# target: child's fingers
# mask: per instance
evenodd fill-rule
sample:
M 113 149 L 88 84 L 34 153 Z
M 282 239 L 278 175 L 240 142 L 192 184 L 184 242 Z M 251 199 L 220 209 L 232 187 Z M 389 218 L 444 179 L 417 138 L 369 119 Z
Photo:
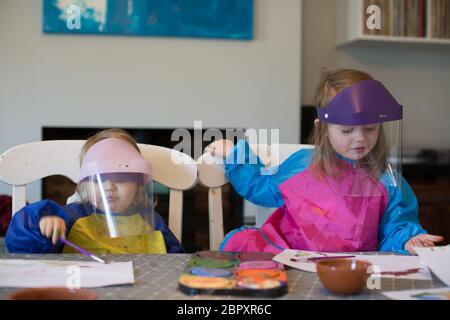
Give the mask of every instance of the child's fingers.
M 434 242 L 429 240 L 423 240 L 423 242 L 426 248 L 427 247 L 431 247 L 435 246 Z
M 210 146 L 207 146 L 205 149 L 205 153 L 209 153 L 213 155 L 214 155 L 214 148 Z
M 416 254 L 415 250 L 414 249 L 414 245 L 412 244 L 412 240 L 410 240 L 406 243 L 405 248 L 408 252 L 412 254 Z
M 47 221 L 45 231 L 45 235 L 47 238 L 51 238 L 51 237 L 53 233 L 53 225 L 52 221 Z
M 65 222 L 61 219 L 59 222 L 59 228 L 60 234 L 59 232 L 59 237 L 64 238 L 65 238 L 66 228 Z
M 56 218 L 54 221 L 54 225 L 53 232 L 52 240 L 53 244 L 57 244 L 62 232 L 62 224 L 60 219 Z
M 214 154 L 214 152 L 218 149 L 217 144 L 218 143 L 214 142 L 210 144 L 205 148 L 205 152 L 207 152 L 213 154 Z
M 435 242 L 440 242 L 444 240 L 445 239 L 441 236 L 426 234 L 420 236 L 421 238 L 421 239 L 430 241 Z
M 53 244 L 57 244 L 60 237 L 66 238 L 65 237 L 65 223 L 62 219 L 58 218 L 56 218 L 54 219 L 52 239 Z
M 418 237 L 414 238 L 416 242 L 417 244 L 418 242 L 417 246 L 426 247 L 433 246 L 434 244 L 433 242 L 425 238 L 421 237 Z
M 438 242 L 443 241 L 443 237 L 442 236 L 438 236 L 426 234 L 422 234 L 411 239 L 412 241 L 413 246 L 422 247 L 430 247 L 435 246 L 434 242 Z
M 46 227 L 47 225 L 46 220 L 42 219 L 41 219 L 39 223 L 40 231 L 42 235 L 45 235 Z
M 415 237 L 411 239 L 412 243 L 413 246 L 416 247 L 424 247 L 426 246 L 424 242 L 423 242 L 421 238 Z
M 60 232 L 59 227 L 59 222 L 56 220 L 55 219 L 53 226 L 52 242 L 55 246 L 57 244 L 59 237 Z
M 65 223 L 66 222 L 61 222 L 61 232 L 60 237 L 64 238 L 65 239 L 66 228 Z

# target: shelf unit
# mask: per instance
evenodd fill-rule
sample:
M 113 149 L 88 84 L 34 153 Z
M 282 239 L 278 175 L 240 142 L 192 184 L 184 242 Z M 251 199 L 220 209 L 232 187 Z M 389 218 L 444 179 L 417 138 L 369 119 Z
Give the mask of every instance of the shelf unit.
M 363 25 L 365 24 L 364 15 L 365 10 L 363 10 L 364 0 L 337 0 L 336 7 L 337 14 L 336 21 L 336 44 L 338 47 L 342 46 L 353 45 L 378 44 L 376 43 L 387 44 L 408 44 L 431 45 L 441 45 L 450 46 L 450 39 L 444 38 L 435 38 L 431 37 L 431 0 L 427 0 L 427 16 L 426 37 L 399 36 L 377 35 L 371 35 L 363 33 Z

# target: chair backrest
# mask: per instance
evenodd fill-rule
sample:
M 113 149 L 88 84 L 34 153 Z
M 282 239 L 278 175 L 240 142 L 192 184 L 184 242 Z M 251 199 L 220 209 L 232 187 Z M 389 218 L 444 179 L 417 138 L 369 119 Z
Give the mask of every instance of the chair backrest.
M 209 226 L 210 240 L 210 250 L 217 250 L 224 237 L 222 199 L 222 192 L 221 187 L 228 183 L 223 166 L 223 159 L 216 158 L 207 153 L 205 153 L 197 159 L 196 163 L 198 167 L 199 183 L 209 188 L 208 193 Z M 314 145 L 302 144 L 250 144 L 250 148 L 258 155 L 266 167 L 271 167 L 276 166 L 283 162 L 292 154 L 301 149 L 313 149 Z
M 16 146 L 3 153 L 0 157 L 0 180 L 12 186 L 13 214 L 26 205 L 26 185 L 34 181 L 53 175 L 64 175 L 76 183 L 80 169 L 79 158 L 80 152 L 85 140 L 56 140 L 29 143 Z M 169 227 L 180 242 L 182 238 L 182 213 L 183 191 L 193 188 L 197 182 L 197 168 L 194 160 L 187 155 L 175 150 L 158 146 L 142 144 L 138 144 L 144 158 L 151 162 L 153 170 L 153 180 L 165 185 L 170 189 L 169 206 Z M 177 163 L 171 160 L 177 158 Z

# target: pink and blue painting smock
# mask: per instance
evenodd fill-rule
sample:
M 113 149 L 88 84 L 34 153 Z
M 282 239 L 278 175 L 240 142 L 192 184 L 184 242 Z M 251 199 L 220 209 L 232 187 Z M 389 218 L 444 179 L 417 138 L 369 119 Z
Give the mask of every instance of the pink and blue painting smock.
M 225 160 L 225 170 L 227 178 L 238 193 L 243 197 L 253 203 L 261 206 L 278 208 L 271 214 L 260 228 L 250 227 L 242 227 L 228 233 L 221 244 L 220 251 L 266 252 L 279 252 L 285 249 L 293 249 L 332 252 L 385 251 L 405 253 L 404 244 L 410 237 L 426 232 L 420 225 L 418 218 L 418 202 L 411 188 L 400 173 L 398 164 L 402 160 L 397 158 L 394 166 L 387 165 L 385 170 L 376 177 L 365 167 L 336 153 L 336 162 L 339 168 L 339 175 L 320 176 L 315 169 L 314 149 L 300 149 L 275 168 L 265 168 L 260 158 L 255 155 L 246 140 L 240 140 Z M 327 107 L 318 109 L 318 117 L 321 121 L 349 126 L 356 126 L 400 120 L 402 116 L 402 108 L 379 81 L 366 80 L 357 83 L 341 91 L 330 103 Z

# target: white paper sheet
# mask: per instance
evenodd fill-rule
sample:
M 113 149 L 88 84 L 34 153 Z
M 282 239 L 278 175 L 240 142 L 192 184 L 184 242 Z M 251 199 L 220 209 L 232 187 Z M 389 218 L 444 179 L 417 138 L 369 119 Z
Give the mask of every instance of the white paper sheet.
M 432 280 L 431 274 L 427 266 L 423 264 L 418 256 L 410 256 L 388 255 L 358 255 L 357 259 L 369 261 L 372 264 L 379 267 L 381 273 L 381 277 L 386 278 L 406 279 L 421 280 Z M 408 273 L 408 270 L 413 270 L 415 269 L 419 271 Z M 404 272 L 408 274 L 403 275 L 398 274 Z M 389 272 L 396 273 L 394 274 L 389 274 Z
M 310 251 L 300 250 L 285 249 L 284 251 L 276 255 L 273 260 L 284 264 L 304 271 L 313 272 L 317 272 L 315 263 L 307 260 L 309 258 L 322 257 L 345 256 L 353 254 L 339 253 L 322 253 Z
M 87 288 L 115 285 L 128 284 L 134 283 L 134 275 L 132 262 L 111 262 L 106 264 L 94 262 L 74 261 L 43 260 L 3 259 L 0 259 L 0 287 L 15 287 L 19 288 L 50 287 Z
M 424 264 L 428 266 L 436 275 L 436 276 L 448 286 L 450 286 L 450 245 L 446 246 L 430 247 L 416 247 L 415 249 L 420 258 Z
M 444 288 L 423 289 L 407 290 L 399 291 L 395 291 L 381 292 L 383 294 L 391 299 L 400 300 L 450 300 L 450 287 L 442 287 Z
M 419 257 L 415 256 L 378 255 L 366 255 L 354 254 L 356 259 L 365 260 L 380 268 L 377 270 L 373 270 L 381 272 L 380 276 L 384 278 L 412 279 L 419 280 L 431 280 L 432 277 L 426 265 L 422 264 Z M 309 251 L 287 249 L 274 257 L 273 260 L 298 269 L 311 272 L 316 272 L 316 265 L 314 262 L 306 261 L 307 258 L 316 257 L 353 255 L 350 253 L 320 253 Z M 406 271 L 405 270 L 418 269 L 418 271 L 403 275 L 395 274 L 388 274 L 390 273 Z

